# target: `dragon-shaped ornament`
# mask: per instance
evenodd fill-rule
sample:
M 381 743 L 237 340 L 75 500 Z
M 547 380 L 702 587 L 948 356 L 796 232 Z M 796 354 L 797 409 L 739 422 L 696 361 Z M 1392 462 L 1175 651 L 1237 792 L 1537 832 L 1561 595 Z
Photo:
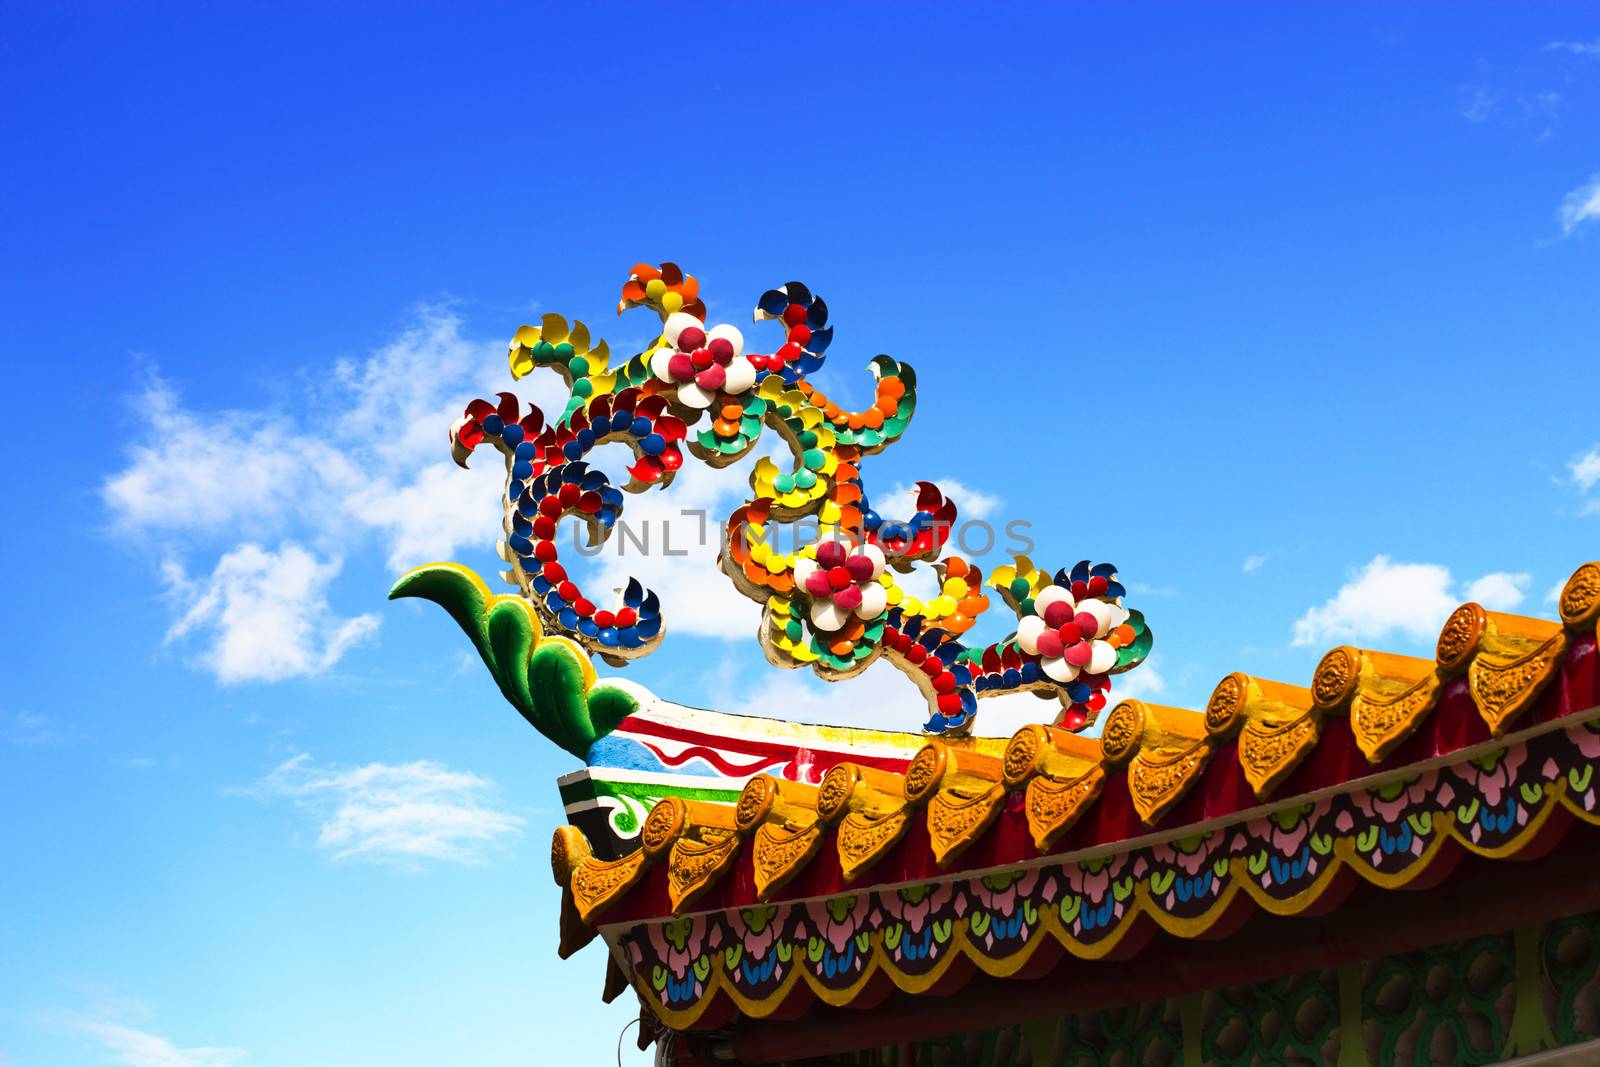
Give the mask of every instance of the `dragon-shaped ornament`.
M 584 324 L 549 315 L 514 334 L 508 355 L 514 379 L 544 367 L 561 375 L 571 393 L 554 422 L 508 393 L 470 403 L 449 434 L 459 464 L 486 443 L 503 453 L 507 474 L 501 554 L 516 595 L 493 595 L 476 575 L 452 563 L 421 567 L 399 580 L 392 596 L 420 595 L 443 603 L 472 638 L 510 701 L 553 739 L 578 754 L 630 710 L 631 699 L 622 687 L 597 685 L 586 651 L 617 667 L 656 648 L 665 632 L 658 596 L 631 578 L 617 601 L 603 607 L 585 593 L 559 557 L 557 527 L 569 517 L 586 524 L 592 546 L 608 539 L 623 510 L 623 493 L 668 486 L 686 457 L 721 468 L 749 454 L 766 428 L 784 440 L 794 461 L 788 471 L 764 456 L 753 467 L 750 498 L 730 515 L 720 566 L 741 592 L 765 606 L 758 636 L 770 662 L 785 668 L 808 666 L 830 681 L 855 677 L 881 655 L 909 676 L 928 701 L 928 734 L 969 733 L 981 698 L 1025 691 L 1060 703 L 1057 724 L 1078 730 L 1105 706 L 1111 676 L 1132 669 L 1148 655 L 1152 637 L 1140 613 L 1126 608 L 1114 565 L 1085 562 L 1048 574 L 1023 557 L 995 569 L 988 581 L 1018 618 L 1013 634 L 985 646 L 969 645 L 963 638 L 991 605 L 980 568 L 945 550 L 958 509 L 932 483 L 919 482 L 915 514 L 907 521 L 884 520 L 869 504 L 862 478 L 862 462 L 903 435 L 916 408 L 916 379 L 911 367 L 883 354 L 871 361 L 876 398 L 864 412 L 846 412 L 808 383 L 834 338 L 825 302 L 797 281 L 764 292 L 753 320 L 778 324 L 783 341 L 771 354 L 748 353 L 742 331 L 730 324 L 708 326 L 696 279 L 669 263 L 633 267 L 617 311 L 644 306 L 660 316 L 661 333 L 647 349 L 616 367 Z M 622 490 L 585 459 L 594 448 L 614 441 L 626 444 L 636 457 Z M 773 543 L 774 524 L 814 521 L 816 541 L 785 554 Z M 941 592 L 920 602 L 896 581 L 920 565 L 936 569 Z M 577 694 L 557 707 L 551 691 Z

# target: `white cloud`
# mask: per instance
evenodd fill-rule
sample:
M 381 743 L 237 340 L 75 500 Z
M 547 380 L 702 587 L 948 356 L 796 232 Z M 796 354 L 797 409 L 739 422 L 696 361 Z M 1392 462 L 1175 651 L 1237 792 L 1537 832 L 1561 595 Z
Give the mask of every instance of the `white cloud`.
M 334 665 L 348 649 L 373 634 L 380 621 L 374 613 L 341 618 L 329 608 L 325 589 L 341 567 L 337 559 L 321 561 L 296 543 L 286 542 L 275 553 L 247 543 L 224 554 L 208 577 L 192 581 L 179 563 L 170 559 L 162 566 L 169 594 L 184 611 L 167 633 L 168 642 L 196 635 L 205 642 L 201 661 L 225 684 L 249 681 L 270 681 L 320 674 Z
M 1521 604 L 1532 581 L 1531 574 L 1498 572 L 1486 575 L 1468 584 L 1465 590 L 1465 599 L 1477 602 L 1487 609 L 1495 611 L 1511 611 Z
M 928 718 L 926 700 L 908 678 L 887 662 L 876 662 L 857 678 L 841 683 L 827 683 L 808 670 L 762 671 L 757 682 L 735 699 L 732 711 L 800 722 L 859 726 L 872 729 L 916 731 Z
M 493 539 L 499 533 L 502 514 L 500 499 L 505 483 L 504 467 L 487 455 L 464 472 L 452 462 L 436 463 L 422 468 L 407 485 L 379 483 L 369 485 L 347 496 L 343 506 L 353 516 L 381 533 L 388 549 L 387 566 L 397 574 L 422 563 L 448 560 L 460 546 Z
M 505 839 L 518 833 L 525 821 L 499 805 L 496 786 L 491 781 L 429 761 L 394 764 L 372 763 L 359 767 L 317 766 L 308 754 L 300 754 L 280 765 L 258 783 L 258 792 L 287 798 L 320 822 L 317 845 L 339 859 L 355 859 L 415 866 L 426 860 L 472 863 L 504 845 Z
M 1546 45 L 1546 50 L 1557 51 L 1594 58 L 1600 58 L 1600 37 L 1591 42 L 1561 41 L 1553 41 Z
M 222 411 L 205 416 L 185 410 L 174 390 L 166 382 L 154 378 L 136 402 L 136 412 L 145 424 L 147 440 L 130 449 L 130 465 L 107 481 L 103 492 L 122 526 L 140 530 L 210 532 L 240 521 L 278 525 L 283 519 L 325 501 L 330 484 L 349 484 L 355 475 L 338 450 L 299 433 L 290 421 L 265 413 Z
M 1388 555 L 1378 555 L 1322 605 L 1308 610 L 1293 626 L 1293 645 L 1309 646 L 1349 641 L 1370 642 L 1397 634 L 1417 640 L 1432 640 L 1455 607 L 1466 600 L 1476 600 L 1492 610 L 1510 610 L 1521 604 L 1532 581 L 1531 574 L 1496 572 L 1457 586 L 1448 568 L 1435 564 L 1393 562 Z
M 1451 578 L 1448 568 L 1431 564 L 1393 563 L 1387 555 L 1379 555 L 1366 566 L 1331 599 L 1319 607 L 1313 608 L 1295 623 L 1293 643 L 1297 646 L 1383 638 L 1397 631 L 1421 639 L 1434 635 L 1459 602 L 1450 594 Z
M 1541 139 L 1550 136 L 1559 123 L 1566 106 L 1565 98 L 1560 93 L 1547 91 L 1520 95 L 1517 99 L 1525 121 L 1542 125 Z
M 1242 569 L 1244 573 L 1252 573 L 1258 570 L 1264 565 L 1268 558 L 1266 554 L 1253 554 L 1246 557 L 1242 565 Z
M 1481 86 L 1474 86 L 1462 91 L 1461 115 L 1467 121 L 1474 124 L 1486 121 L 1494 115 L 1500 105 L 1498 95 Z
M 727 468 L 717 470 L 695 461 L 686 462 L 669 488 L 626 496 L 620 521 L 631 533 L 625 537 L 619 528 L 597 556 L 583 561 L 564 527 L 561 552 L 590 577 L 580 583 L 593 592 L 597 604 L 608 607 L 613 591 L 622 589 L 631 576 L 660 596 L 669 645 L 676 635 L 751 640 L 758 631 L 762 605 L 741 595 L 720 569 L 717 559 L 727 516 L 748 497 L 748 476 L 759 455 L 770 455 L 783 467 L 789 454 L 775 442 Z M 599 459 L 599 465 L 619 481 L 627 476 L 619 463 Z
M 46 747 L 70 742 L 74 739 L 70 731 L 64 731 L 59 723 L 51 717 L 27 711 L 11 713 L 0 710 L 0 741 L 21 747 Z
M 1576 458 L 1569 463 L 1572 481 L 1582 492 L 1586 493 L 1600 483 L 1600 446 L 1596 446 L 1583 455 Z
M 1600 446 L 1596 446 L 1569 462 L 1570 481 L 1583 499 L 1580 508 L 1580 514 L 1600 514 L 1600 493 L 1592 493 L 1600 482 Z
M 1557 211 L 1557 218 L 1564 236 L 1569 236 L 1584 224 L 1600 219 L 1600 174 L 1596 174 L 1585 184 L 1574 189 L 1564 197 Z
M 100 1044 L 111 1061 L 131 1067 L 231 1067 L 244 1061 L 247 1053 L 237 1048 L 207 1047 L 180 1048 L 162 1036 L 121 1023 L 86 1017 L 74 1017 L 68 1021 L 73 1029 L 91 1038 Z
M 122 469 L 107 479 L 102 492 L 123 533 L 162 559 L 163 576 L 181 611 L 168 639 L 203 633 L 209 645 L 198 661 L 224 681 L 287 679 L 322 673 L 377 626 L 376 615 L 337 616 L 328 606 L 328 586 L 347 555 L 366 553 L 377 542 L 391 571 L 453 556 L 464 544 L 492 545 L 499 534 L 497 495 L 504 473 L 497 456 L 485 454 L 467 474 L 448 462 L 445 432 L 470 399 L 508 388 L 504 342 L 463 339 L 459 320 L 444 309 L 422 308 L 416 325 L 363 359 L 342 361 L 316 376 L 297 417 L 266 410 L 203 411 L 185 407 L 173 387 L 154 377 L 134 405 L 143 428 Z M 518 393 L 555 413 L 565 397 L 555 375 L 544 375 Z M 288 537 L 275 552 L 228 537 L 239 528 Z M 192 570 L 210 571 L 209 577 L 192 581 Z

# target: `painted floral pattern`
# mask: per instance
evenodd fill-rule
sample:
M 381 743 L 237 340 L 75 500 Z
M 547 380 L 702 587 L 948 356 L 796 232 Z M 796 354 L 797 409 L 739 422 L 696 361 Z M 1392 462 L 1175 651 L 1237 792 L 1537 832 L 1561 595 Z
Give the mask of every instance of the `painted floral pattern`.
M 1045 931 L 1080 955 L 1097 955 L 1108 949 L 1139 910 L 1148 910 L 1181 934 L 1196 935 L 1219 913 L 1231 882 L 1242 881 L 1256 896 L 1307 901 L 1342 862 L 1377 882 L 1400 883 L 1429 863 L 1447 837 L 1474 851 L 1496 855 L 1513 851 L 1547 818 L 1569 815 L 1600 823 L 1600 729 L 1581 724 L 1460 763 L 1316 802 L 1293 804 L 1246 822 L 1119 854 L 983 875 L 966 880 L 869 890 L 794 904 L 771 904 L 642 924 L 624 936 L 624 948 L 664 1009 L 683 1013 L 720 985 L 755 1004 L 786 990 L 795 971 L 816 989 L 849 992 L 866 980 L 875 959 L 899 982 L 913 984 L 939 971 L 951 952 L 960 952 L 998 972 Z M 1546 811 L 1559 798 L 1561 811 Z

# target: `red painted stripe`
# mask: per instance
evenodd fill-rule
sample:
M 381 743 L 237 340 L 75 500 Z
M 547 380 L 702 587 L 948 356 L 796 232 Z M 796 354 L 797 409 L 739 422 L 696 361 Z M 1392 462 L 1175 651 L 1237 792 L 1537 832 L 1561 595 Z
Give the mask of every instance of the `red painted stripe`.
M 667 766 L 676 767 L 681 766 L 696 758 L 704 759 L 723 774 L 732 777 L 749 776 L 765 768 L 780 765 L 785 762 L 781 754 L 773 757 L 760 757 L 746 764 L 736 764 L 729 760 L 720 751 L 701 745 L 691 745 L 676 755 L 671 755 L 647 741 L 640 742 Z
M 786 744 L 681 728 L 643 716 L 626 717 L 618 726 L 617 732 L 658 737 L 687 743 L 698 748 L 719 750 L 725 753 L 767 758 L 768 763 L 783 761 L 790 768 L 806 767 L 816 772 L 811 780 L 817 781 L 834 766 L 847 762 L 888 771 L 903 772 L 911 757 L 868 755 L 845 746 L 817 749 L 814 744 L 826 744 L 819 739 L 809 744 Z M 645 744 L 666 762 L 667 757 L 652 745 Z

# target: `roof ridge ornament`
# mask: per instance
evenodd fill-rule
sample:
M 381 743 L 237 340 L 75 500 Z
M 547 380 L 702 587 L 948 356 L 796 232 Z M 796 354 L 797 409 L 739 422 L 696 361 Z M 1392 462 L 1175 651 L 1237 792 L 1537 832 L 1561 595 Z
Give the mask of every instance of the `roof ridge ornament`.
M 624 285 L 618 311 L 644 306 L 660 316 L 661 331 L 645 350 L 617 366 L 585 325 L 551 313 L 515 332 L 508 353 L 514 379 L 542 368 L 557 372 L 571 392 L 560 416 L 552 421 L 508 392 L 472 401 L 450 431 L 452 454 L 461 466 L 483 444 L 499 450 L 506 466 L 501 552 L 515 596 L 491 596 L 477 576 L 455 564 L 430 564 L 401 577 L 390 596 L 421 596 L 443 604 L 472 638 L 506 696 L 536 727 L 579 756 L 634 706 L 625 688 L 595 684 L 590 654 L 619 667 L 656 649 L 666 629 L 658 595 L 630 578 L 615 605 L 603 606 L 585 594 L 561 560 L 555 537 L 564 518 L 584 524 L 592 546 L 608 540 L 622 514 L 623 493 L 668 487 L 687 456 L 718 468 L 748 456 L 766 428 L 787 444 L 794 460 L 788 471 L 764 456 L 754 465 L 750 498 L 729 517 L 720 566 L 742 593 L 765 606 L 758 637 L 769 661 L 783 668 L 809 667 L 829 681 L 853 678 L 881 656 L 908 675 L 929 704 L 928 734 L 970 733 L 980 698 L 1025 691 L 1059 703 L 1056 725 L 1079 730 L 1105 708 L 1112 677 L 1144 662 L 1153 640 L 1141 614 L 1123 606 L 1124 589 L 1112 564 L 1086 561 L 1050 574 L 1023 557 L 994 569 L 987 583 L 1017 616 L 1014 632 L 985 646 L 964 639 L 991 602 L 980 568 L 945 549 L 958 509 L 932 482 L 918 482 L 915 514 L 907 521 L 886 520 L 870 505 L 861 471 L 865 459 L 902 437 L 916 408 L 916 377 L 910 366 L 883 354 L 870 361 L 875 400 L 865 411 L 847 412 L 806 381 L 821 365 L 834 336 L 826 303 L 799 281 L 763 292 L 752 318 L 780 324 L 784 341 L 770 354 L 748 353 L 742 331 L 728 323 L 708 326 L 698 281 L 673 264 L 637 264 Z M 586 461 L 595 446 L 625 443 L 636 459 L 622 488 Z M 780 552 L 768 527 L 800 520 L 816 522 L 816 542 Z M 896 582 L 921 564 L 936 570 L 939 596 L 920 602 Z

